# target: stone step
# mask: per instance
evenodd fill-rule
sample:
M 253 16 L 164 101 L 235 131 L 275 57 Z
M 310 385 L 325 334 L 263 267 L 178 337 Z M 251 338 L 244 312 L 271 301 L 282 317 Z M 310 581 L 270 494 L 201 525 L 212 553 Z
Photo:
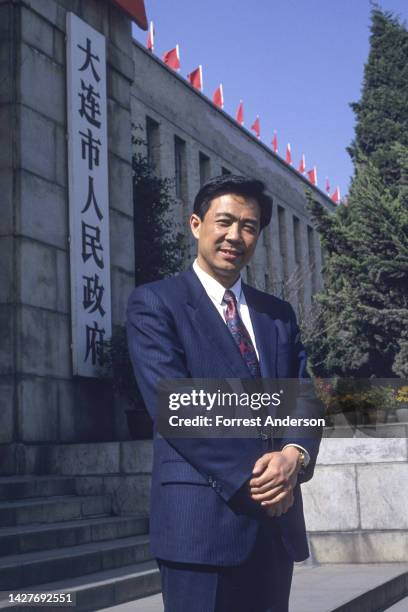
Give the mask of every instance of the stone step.
M 32 498 L 28 500 L 23 500 L 8 502 L 0 502 L 0 527 L 7 527 L 37 523 L 52 523 L 60 521 L 66 521 L 81 518 L 87 518 L 111 514 L 111 499 L 109 495 L 87 496 L 73 496 L 57 496 L 50 498 Z
M 23 499 L 41 497 L 46 497 L 66 495 L 71 495 L 76 493 L 75 484 L 75 479 L 71 477 L 45 476 L 13 476 L 9 477 L 0 477 L 0 501 L 6 501 Z
M 5 476 L 18 474 L 27 475 L 47 474 L 57 476 L 71 476 L 108 475 L 150 473 L 152 466 L 152 440 L 134 440 L 119 442 L 102 442 L 67 444 L 6 444 L 0 445 L 0 474 Z
M 19 589 L 48 582 L 76 577 L 150 560 L 149 539 L 147 535 L 141 535 L 118 539 L 59 549 L 8 556 L 0 559 L 0 591 Z
M 388 563 L 378 564 L 371 564 L 333 564 L 297 567 L 294 576 L 290 602 L 291 612 L 378 612 L 385 609 L 392 603 L 404 596 L 408 591 L 408 563 Z
M 390 607 L 386 608 L 386 612 L 406 612 L 408 609 L 408 596 L 407 596 L 402 599 L 401 599 L 396 603 Z
M 0 528 L 0 556 L 13 555 L 56 548 L 60 548 L 94 542 L 137 535 L 147 534 L 148 528 L 148 518 L 139 516 L 117 516 L 89 519 L 82 519 L 57 523 Z
M 85 612 L 97 610 L 110 606 L 118 605 L 126 602 L 143 598 L 160 591 L 160 575 L 155 561 L 146 561 L 118 568 L 112 569 L 74 578 L 69 578 L 56 582 L 42 584 L 29 590 L 32 591 L 58 593 L 71 593 L 75 601 L 75 612 Z M 7 595 L 3 593 L 0 597 L 0 610 L 13 610 L 13 612 L 23 612 L 28 607 L 20 606 L 9 606 Z M 46 606 L 47 612 L 61 612 L 61 607 Z

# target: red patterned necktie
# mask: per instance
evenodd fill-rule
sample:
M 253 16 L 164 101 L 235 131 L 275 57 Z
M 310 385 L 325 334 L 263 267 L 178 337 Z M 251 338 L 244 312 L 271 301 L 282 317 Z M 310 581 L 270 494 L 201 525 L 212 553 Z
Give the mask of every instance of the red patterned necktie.
M 223 300 L 227 305 L 225 316 L 227 326 L 250 372 L 253 377 L 260 377 L 261 375 L 259 363 L 255 349 L 249 334 L 239 315 L 235 296 L 233 292 L 229 290 L 226 290 Z

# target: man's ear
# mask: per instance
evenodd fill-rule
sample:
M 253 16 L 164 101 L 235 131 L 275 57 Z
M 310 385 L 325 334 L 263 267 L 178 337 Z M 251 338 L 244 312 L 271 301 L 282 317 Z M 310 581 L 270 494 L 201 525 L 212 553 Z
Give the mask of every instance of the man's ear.
M 199 216 L 194 213 L 193 213 L 190 218 L 190 227 L 193 235 L 195 239 L 199 239 L 201 223 L 201 220 Z

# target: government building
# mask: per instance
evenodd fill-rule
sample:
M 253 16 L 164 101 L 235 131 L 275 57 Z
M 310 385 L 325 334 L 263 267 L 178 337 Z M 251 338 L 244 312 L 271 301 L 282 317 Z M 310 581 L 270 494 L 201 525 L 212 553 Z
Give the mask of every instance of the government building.
M 146 143 L 145 153 L 159 176 L 172 178 L 177 205 L 168 221 L 184 233 L 186 244 L 185 266 L 193 261 L 195 249 L 188 225 L 193 199 L 201 184 L 211 176 L 231 172 L 263 179 L 274 202 L 272 223 L 263 233 L 255 255 L 244 275 L 250 284 L 290 300 L 300 315 L 310 310 L 313 293 L 321 287 L 322 250 L 306 209 L 305 188 L 312 189 L 314 197 L 330 210 L 335 207 L 330 199 L 222 110 L 151 53 L 132 39 L 130 21 L 114 2 L 35 1 L 1 3 L 2 40 L 0 130 L 2 142 L 0 176 L 3 199 L 0 245 L 3 253 L 1 307 L 5 333 L 1 361 L 4 405 L 0 434 L 6 459 L 1 469 L 12 472 L 19 467 L 8 446 L 93 440 L 113 440 L 124 437 L 117 411 L 108 400 L 95 373 L 81 370 L 75 355 L 79 323 L 85 314 L 75 308 L 83 293 L 71 268 L 77 265 L 81 275 L 95 275 L 95 271 L 82 272 L 77 260 L 103 253 L 104 270 L 95 265 L 99 280 L 104 273 L 105 320 L 92 328 L 94 343 L 83 357 L 94 357 L 99 328 L 111 329 L 124 323 L 127 298 L 135 284 L 134 233 L 134 203 L 132 195 L 132 126 L 139 126 L 138 134 Z M 69 113 L 86 95 L 74 89 L 84 87 L 87 71 L 91 83 L 96 60 L 80 73 L 79 85 L 67 69 L 66 19 L 70 9 L 106 39 L 106 115 L 106 123 L 97 129 L 107 131 L 105 176 L 95 160 L 105 154 L 88 140 L 92 127 L 93 143 L 104 142 L 97 134 L 95 117 L 82 128 L 69 119 Z M 86 234 L 78 238 L 72 210 L 81 197 L 89 210 L 81 207 Z M 91 198 L 106 205 L 103 228 L 92 222 Z M 84 135 L 75 154 L 68 149 L 79 133 Z M 88 116 L 91 107 L 88 88 Z M 85 192 L 81 182 L 85 171 Z
M 175 181 L 175 195 L 178 202 L 177 221 L 188 241 L 187 263 L 194 259 L 195 247 L 188 229 L 188 220 L 192 210 L 192 203 L 199 188 L 209 178 L 221 174 L 234 173 L 258 178 L 265 183 L 274 203 L 271 225 L 264 231 L 254 258 L 246 271 L 246 281 L 251 285 L 289 300 L 301 315 L 307 313 L 311 307 L 313 294 L 321 288 L 322 252 L 318 236 L 311 223 L 306 206 L 305 189 L 312 189 L 313 197 L 331 211 L 336 207 L 327 195 L 312 185 L 307 179 L 205 96 L 138 43 L 133 40 L 133 58 L 135 69 L 135 78 L 131 91 L 131 115 L 134 123 L 142 128 L 147 146 L 146 154 L 159 175 L 171 178 Z
M 130 407 L 97 372 L 104 339 L 125 322 L 127 299 L 135 284 L 135 206 L 132 191 L 132 125 L 146 144 L 138 146 L 158 176 L 171 179 L 176 203 L 168 222 L 185 235 L 185 266 L 194 260 L 195 248 L 187 226 L 194 196 L 206 179 L 219 174 L 235 173 L 262 179 L 274 201 L 272 223 L 263 231 L 254 259 L 243 274 L 249 284 L 289 300 L 302 320 L 311 309 L 313 296 L 322 286 L 322 248 L 307 211 L 305 189 L 329 211 L 335 210 L 331 199 L 154 55 L 132 39 L 128 0 L 0 0 L 0 191 L 2 195 L 0 234 L 0 315 L 2 334 L 0 353 L 0 591 L 54 582 L 75 590 L 78 610 L 100 609 L 158 590 L 158 572 L 148 550 L 148 504 L 151 463 L 151 441 L 130 439 L 125 411 Z M 332 554 L 325 543 L 314 552 L 324 562 Z M 338 478 L 338 490 L 350 486 L 347 474 Z M 143 26 L 143 1 L 133 1 L 139 9 L 139 23 Z M 325 531 L 315 511 L 314 531 Z M 351 527 L 358 530 L 371 529 L 359 520 Z M 351 558 L 353 543 L 343 557 Z M 347 518 L 338 530 L 348 528 Z

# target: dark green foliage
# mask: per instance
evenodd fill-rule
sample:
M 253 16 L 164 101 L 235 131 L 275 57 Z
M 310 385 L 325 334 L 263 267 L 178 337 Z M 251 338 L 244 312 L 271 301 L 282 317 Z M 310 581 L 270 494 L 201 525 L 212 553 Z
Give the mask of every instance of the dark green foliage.
M 316 297 L 317 308 L 310 328 L 307 332 L 307 341 L 315 374 L 327 376 L 334 374 L 346 376 L 382 377 L 403 376 L 407 369 L 408 333 L 408 209 L 405 202 L 407 188 L 401 185 L 395 198 L 383 184 L 379 171 L 371 161 L 359 165 L 350 193 L 349 207 L 340 207 L 335 214 L 330 214 L 309 197 L 311 214 L 321 233 L 322 244 L 327 249 L 327 262 L 325 272 L 325 291 Z M 404 171 L 408 169 L 408 150 L 396 145 L 393 150 Z
M 313 372 L 321 376 L 408 377 L 408 31 L 394 17 L 376 7 L 372 10 L 372 21 L 369 58 L 365 68 L 362 97 L 359 103 L 353 105 L 357 120 L 355 139 L 350 149 L 355 169 L 349 196 L 349 207 L 341 206 L 331 215 L 309 196 L 309 206 L 327 254 L 324 273 L 325 291 L 316 297 L 316 308 L 306 332 L 306 342 L 310 353 Z
M 393 189 L 399 180 L 399 165 L 396 158 L 396 153 L 392 148 L 392 143 L 399 142 L 408 147 L 408 31 L 400 22 L 389 13 L 384 13 L 377 7 L 372 10 L 372 19 L 369 57 L 365 67 L 361 101 L 351 104 L 356 116 L 356 136 L 349 150 L 354 161 L 358 161 L 359 153 L 368 158 L 379 168 L 384 183 Z
M 135 241 L 135 284 L 138 285 L 173 275 L 182 269 L 184 253 L 184 238 L 182 234 L 174 230 L 174 223 L 172 219 L 172 210 L 175 204 L 171 194 L 171 180 L 157 177 L 150 165 L 146 156 L 139 152 L 135 152 L 132 159 Z M 140 411 L 145 411 L 144 403 L 136 382 L 128 351 L 126 331 L 125 326 L 115 326 L 111 340 L 105 344 L 104 369 L 104 376 L 110 376 L 114 392 L 123 397 L 135 408 Z M 134 137 L 133 142 L 135 147 L 145 144 L 140 138 Z
M 183 266 L 184 250 L 184 237 L 182 233 L 175 230 L 174 211 L 176 205 L 171 193 L 172 180 L 156 176 L 148 161 L 147 157 L 141 153 L 135 152 L 132 159 L 133 180 L 135 259 L 135 279 L 136 285 L 142 284 L 170 276 L 181 270 Z M 143 144 L 142 140 L 136 137 L 132 139 L 135 145 Z
M 144 405 L 143 400 L 136 382 L 133 372 L 133 368 L 129 357 L 126 330 L 125 326 L 116 326 L 112 334 L 110 341 L 106 342 L 105 347 L 103 363 L 104 369 L 104 375 L 110 378 L 114 393 L 124 397 L 132 407 L 139 409 L 143 409 Z

